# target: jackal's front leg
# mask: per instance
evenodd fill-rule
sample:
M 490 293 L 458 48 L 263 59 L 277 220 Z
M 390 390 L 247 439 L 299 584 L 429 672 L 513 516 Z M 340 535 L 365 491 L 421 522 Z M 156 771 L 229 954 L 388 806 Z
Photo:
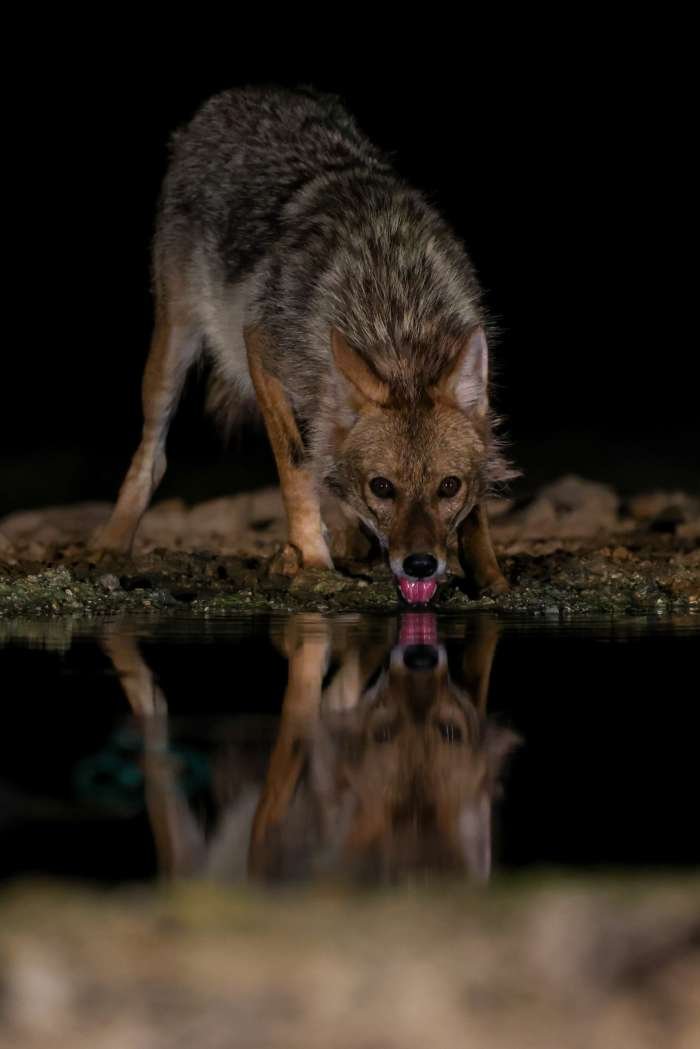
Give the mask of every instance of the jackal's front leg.
M 495 619 L 478 617 L 471 631 L 465 638 L 465 643 L 462 653 L 462 671 L 464 684 L 480 717 L 486 718 L 491 671 L 495 653 L 502 627 Z
M 248 868 L 251 875 L 260 877 L 276 867 L 275 856 L 279 851 L 281 831 L 311 755 L 319 717 L 323 680 L 328 667 L 331 641 L 328 624 L 320 615 L 297 618 L 291 622 L 284 639 L 284 646 L 288 654 L 288 680 L 282 707 L 279 731 L 270 759 L 262 792 L 254 817 L 249 847 Z
M 333 567 L 331 557 L 324 537 L 319 496 L 312 476 L 306 464 L 303 445 L 289 400 L 279 380 L 266 370 L 263 361 L 264 334 L 258 327 L 245 329 L 245 339 L 250 373 L 277 465 L 288 524 L 289 544 L 279 560 L 281 569 L 290 574 L 300 567 Z
M 468 584 L 477 594 L 487 590 L 493 593 L 501 593 L 509 589 L 508 583 L 500 570 L 492 544 L 485 507 L 481 504 L 477 504 L 461 524 L 458 529 L 459 559 Z

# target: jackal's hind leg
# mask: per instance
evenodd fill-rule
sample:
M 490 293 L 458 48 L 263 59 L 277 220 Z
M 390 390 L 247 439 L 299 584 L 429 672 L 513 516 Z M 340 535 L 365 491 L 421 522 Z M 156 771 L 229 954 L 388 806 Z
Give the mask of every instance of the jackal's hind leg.
M 458 528 L 459 559 L 468 584 L 477 594 L 487 590 L 495 594 L 508 590 L 509 586 L 499 567 L 491 540 L 485 507 L 478 503 Z
M 123 635 L 108 627 L 103 634 L 101 646 L 116 670 L 123 690 L 136 718 L 143 741 L 143 766 L 146 807 L 162 874 L 169 876 L 181 876 L 194 873 L 202 867 L 205 850 L 204 832 L 178 782 L 176 759 L 169 749 L 168 703 L 165 696 L 155 681 L 153 673 L 146 663 L 134 638 Z
M 278 558 L 280 570 L 286 574 L 292 574 L 302 567 L 334 567 L 324 535 L 319 496 L 312 476 L 304 462 L 303 445 L 289 401 L 281 383 L 265 369 L 262 357 L 264 335 L 259 328 L 249 328 L 244 332 L 250 373 L 277 465 L 288 525 L 289 542 Z
M 95 534 L 91 544 L 95 551 L 126 553 L 130 551 L 138 525 L 166 469 L 165 445 L 169 426 L 189 368 L 197 355 L 201 342 L 198 332 L 189 324 L 172 322 L 162 315 L 157 320 L 143 378 L 142 393 L 144 420 L 142 439 L 122 484 L 115 507 L 107 524 Z

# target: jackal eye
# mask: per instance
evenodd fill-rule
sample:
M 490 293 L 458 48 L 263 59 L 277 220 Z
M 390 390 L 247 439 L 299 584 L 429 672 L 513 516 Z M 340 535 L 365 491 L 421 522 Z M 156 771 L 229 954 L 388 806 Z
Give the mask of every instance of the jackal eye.
M 439 496 L 443 498 L 450 498 L 456 495 L 461 487 L 461 480 L 455 476 L 448 476 L 442 480 L 438 490 Z
M 458 725 L 453 722 L 439 721 L 437 727 L 440 735 L 445 742 L 452 743 L 460 743 L 462 740 L 462 732 Z
M 397 726 L 394 722 L 389 722 L 376 727 L 373 733 L 373 738 L 376 744 L 386 744 L 391 743 L 396 736 L 397 732 Z
M 375 496 L 381 499 L 389 499 L 394 497 L 395 493 L 394 485 L 387 479 L 382 477 L 374 477 L 369 484 L 370 489 Z

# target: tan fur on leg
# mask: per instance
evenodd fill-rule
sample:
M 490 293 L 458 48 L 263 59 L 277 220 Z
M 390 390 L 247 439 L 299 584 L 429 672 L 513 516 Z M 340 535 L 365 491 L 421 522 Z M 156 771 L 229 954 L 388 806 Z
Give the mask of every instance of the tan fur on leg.
M 101 646 L 116 670 L 126 697 L 136 717 L 143 740 L 143 765 L 146 806 L 156 848 L 161 873 L 169 877 L 191 874 L 201 867 L 204 854 L 204 834 L 178 782 L 176 759 L 169 752 L 168 707 L 166 699 L 144 659 L 135 638 L 122 635 L 108 628 L 103 635 Z
M 290 550 L 283 551 L 281 567 L 286 574 L 293 574 L 297 567 L 334 567 L 324 537 L 319 498 L 312 476 L 303 464 L 304 456 L 303 446 L 289 401 L 279 380 L 266 371 L 262 362 L 263 334 L 259 328 L 249 328 L 244 332 L 250 373 L 277 465 L 283 499 L 287 515 Z
M 465 685 L 480 716 L 486 719 L 490 678 L 493 661 L 501 630 L 500 624 L 494 619 L 478 618 L 475 627 L 475 634 L 466 637 L 462 657 L 462 667 Z
M 498 565 L 491 541 L 486 510 L 482 505 L 476 505 L 458 528 L 459 557 L 467 582 L 479 593 L 488 589 L 493 593 L 501 593 L 507 590 L 509 586 Z
M 93 538 L 92 546 L 98 552 L 111 552 L 128 553 L 131 549 L 138 524 L 166 470 L 165 442 L 171 418 L 182 390 L 187 371 L 198 351 L 200 343 L 196 331 L 182 318 L 175 323 L 165 316 L 165 310 L 159 310 L 142 384 L 144 422 L 142 439 L 120 490 L 116 505 L 109 521 Z
M 254 818 L 249 849 L 248 868 L 250 875 L 259 877 L 268 872 L 275 845 L 275 835 L 286 816 L 308 758 L 309 750 L 319 716 L 323 678 L 327 666 L 330 641 L 326 622 L 319 615 L 313 631 L 311 616 L 305 620 L 305 632 L 298 641 L 291 639 L 288 669 L 288 682 L 283 702 L 279 732 L 270 759 L 263 791 Z

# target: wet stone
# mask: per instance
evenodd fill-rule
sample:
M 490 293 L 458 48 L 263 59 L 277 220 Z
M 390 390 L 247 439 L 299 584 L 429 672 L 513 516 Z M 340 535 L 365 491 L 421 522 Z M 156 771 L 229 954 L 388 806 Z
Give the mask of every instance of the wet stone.
M 120 589 L 121 585 L 120 581 L 117 576 L 108 573 L 101 576 L 98 581 L 103 590 L 110 592 Z

